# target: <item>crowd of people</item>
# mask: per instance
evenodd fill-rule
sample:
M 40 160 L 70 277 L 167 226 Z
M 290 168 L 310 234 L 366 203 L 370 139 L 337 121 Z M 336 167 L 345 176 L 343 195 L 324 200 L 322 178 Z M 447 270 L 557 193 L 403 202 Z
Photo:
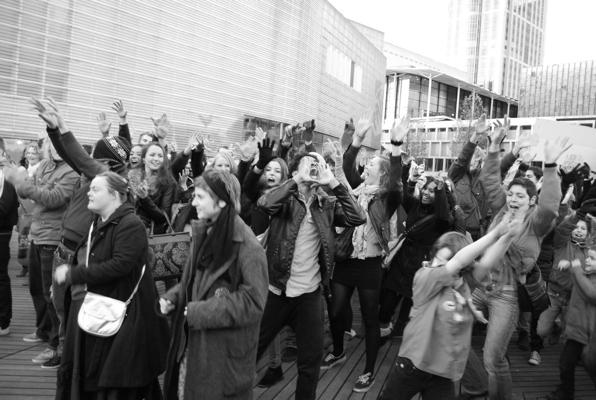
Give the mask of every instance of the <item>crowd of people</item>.
M 509 132 L 508 120 L 491 125 L 483 115 L 446 176 L 423 172 L 403 149 L 411 123 L 407 117 L 395 121 L 390 131 L 391 147 L 363 160 L 361 148 L 373 126 L 370 114 L 346 123 L 341 141 L 325 143 L 320 154 L 312 142 L 316 122 L 286 126 L 278 143 L 259 129 L 240 144 L 214 150 L 208 137 L 197 132 L 180 153 L 166 143 L 172 126 L 167 114 L 154 121 L 154 132 L 143 132 L 133 146 L 125 106 L 118 100 L 111 106 L 120 118 L 117 136 L 103 112 L 97 117 L 101 138 L 90 148 L 82 145 L 69 129 L 58 104 L 51 99 L 30 101 L 47 127 L 47 137 L 25 147 L 20 164 L 11 161 L 1 140 L 0 146 L 0 336 L 11 334 L 12 300 L 8 265 L 13 229 L 19 232 L 19 257 L 36 312 L 36 330 L 22 339 L 27 342 L 46 342 L 46 348 L 31 361 L 57 371 L 56 399 L 251 399 L 254 386 L 271 387 L 284 378 L 282 360 L 297 359 L 296 399 L 315 399 L 320 372 L 346 362 L 346 344 L 357 334 L 353 328 L 352 296 L 357 289 L 365 348 L 364 366 L 352 390 L 364 394 L 375 384 L 378 349 L 390 338 L 402 337 L 399 352 L 378 398 L 409 400 L 419 392 L 423 399 L 456 399 L 454 381 L 462 381 L 461 400 L 486 395 L 493 400 L 512 399 L 512 382 L 507 347 L 517 328 L 519 347 L 530 352 L 529 364 L 540 365 L 544 339 L 551 345 L 566 337 L 559 364 L 561 382 L 548 400 L 573 399 L 576 363 L 582 363 L 596 385 L 596 186 L 589 165 L 572 156 L 559 160 L 571 146 L 566 137 L 545 143 L 543 169 L 517 160 L 534 143 L 529 134 L 522 134 L 510 152 L 504 152 L 501 144 Z M 149 268 L 148 237 L 169 231 L 190 233 L 192 240 L 181 278 L 166 280 L 161 296 Z M 85 301 L 92 293 L 127 303 L 126 314 L 117 333 L 104 337 L 82 328 L 80 320 Z M 481 362 L 471 346 L 473 330 L 487 330 Z M 267 372 L 256 382 L 256 363 L 267 353 Z M 286 328 L 286 349 L 282 354 L 280 333 Z M 329 318 L 330 343 L 325 344 L 327 311 Z M 486 150 L 477 144 L 488 138 Z M 165 372 L 163 388 L 157 378 Z

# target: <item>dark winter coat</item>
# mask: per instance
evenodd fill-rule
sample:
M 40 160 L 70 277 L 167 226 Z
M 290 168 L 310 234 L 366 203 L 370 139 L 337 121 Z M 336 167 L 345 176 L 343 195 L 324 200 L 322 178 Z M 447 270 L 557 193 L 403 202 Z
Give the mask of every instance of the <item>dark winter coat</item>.
M 6 232 L 11 233 L 13 226 L 17 224 L 18 220 L 18 214 L 19 202 L 16 191 L 13 185 L 8 182 L 7 180 L 2 177 L 4 180 L 4 185 L 2 194 L 0 197 L 0 233 Z
M 97 387 L 110 388 L 129 388 L 146 386 L 164 372 L 169 336 L 169 331 L 166 321 L 155 314 L 153 306 L 157 298 L 157 293 L 150 270 L 146 268 L 136 293 L 127 309 L 127 314 L 121 327 L 117 334 L 108 338 L 102 338 L 86 334 L 82 351 L 85 355 L 85 390 L 97 390 Z M 75 260 L 77 267 L 70 270 L 67 275 L 67 283 L 72 284 L 87 284 L 88 291 L 120 300 L 125 301 L 129 298 L 141 276 L 142 267 L 148 262 L 148 244 L 146 231 L 141 222 L 135 215 L 132 205 L 127 203 L 120 206 L 99 228 L 96 219 L 89 252 L 89 265 L 85 266 L 85 260 Z M 81 245 L 88 241 L 85 237 Z
M 180 283 L 161 296 L 175 305 L 172 329 L 173 335 L 168 355 L 167 369 L 164 381 L 164 396 L 166 400 L 177 399 L 179 367 L 183 354 L 187 349 L 187 377 L 184 393 L 184 400 L 235 399 L 252 399 L 260 321 L 264 310 L 268 289 L 267 266 L 265 252 L 247 225 L 237 216 L 234 223 L 233 247 L 225 250 L 230 258 L 222 265 L 213 265 L 213 260 L 200 258 L 201 248 L 207 236 L 207 227 L 203 221 L 192 221 L 193 235 L 193 247 Z M 183 315 L 187 306 L 187 317 Z
M 568 338 L 585 345 L 589 343 L 591 338 L 596 334 L 596 274 L 585 275 L 581 267 L 571 268 L 573 287 L 566 317 L 566 323 L 565 334 Z

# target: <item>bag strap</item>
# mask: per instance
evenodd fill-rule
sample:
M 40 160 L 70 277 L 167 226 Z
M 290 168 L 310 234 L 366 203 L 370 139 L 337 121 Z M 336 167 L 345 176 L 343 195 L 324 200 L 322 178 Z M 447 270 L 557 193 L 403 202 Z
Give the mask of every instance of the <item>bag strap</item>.
M 142 271 L 141 276 L 138 281 L 133 292 L 125 304 L 128 306 L 132 300 L 138 289 L 139 285 L 141 281 L 145 271 L 146 265 L 144 265 Z
M 162 210 L 160 210 L 166 219 L 168 227 L 168 229 L 166 229 L 166 233 L 173 233 L 173 228 L 169 218 L 167 214 Z M 155 235 L 154 234 L 154 222 L 155 221 L 151 220 L 150 235 L 151 236 Z
M 405 239 L 407 235 L 424 223 L 436 216 L 434 214 L 430 214 L 421 219 L 417 221 L 408 229 L 404 232 L 403 236 Z
M 91 243 L 91 240 L 93 228 L 93 221 L 92 223 L 89 231 L 88 238 L 87 246 L 86 261 L 86 267 L 90 266 L 89 265 L 89 259 Z

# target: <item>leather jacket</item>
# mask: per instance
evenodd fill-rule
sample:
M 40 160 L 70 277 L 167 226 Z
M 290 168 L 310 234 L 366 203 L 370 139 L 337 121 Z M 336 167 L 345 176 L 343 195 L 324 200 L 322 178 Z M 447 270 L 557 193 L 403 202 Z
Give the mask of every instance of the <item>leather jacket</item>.
M 388 243 L 390 242 L 391 238 L 390 220 L 403 200 L 403 186 L 401 178 L 402 174 L 402 161 L 401 156 L 390 156 L 390 179 L 388 187 L 386 192 L 374 196 L 369 203 L 367 212 L 371 224 L 378 238 L 380 245 L 386 254 L 390 252 Z M 360 148 L 350 145 L 344 154 L 343 159 L 343 169 L 350 186 L 355 189 L 364 182 L 356 168 L 356 158 Z
M 269 274 L 269 283 L 284 292 L 290 276 L 296 241 L 300 225 L 306 214 L 306 206 L 299 200 L 298 185 L 294 179 L 289 179 L 285 183 L 262 196 L 258 201 L 257 205 L 260 210 L 271 216 L 267 247 L 267 255 Z M 340 184 L 332 190 L 335 196 L 329 196 L 320 189 L 312 196 L 316 196 L 311 203 L 310 209 L 314 224 L 319 232 L 321 243 L 319 259 L 321 278 L 324 288 L 328 287 L 329 275 L 328 271 L 334 265 L 334 226 L 342 227 L 357 226 L 366 223 L 366 214 L 353 196 Z

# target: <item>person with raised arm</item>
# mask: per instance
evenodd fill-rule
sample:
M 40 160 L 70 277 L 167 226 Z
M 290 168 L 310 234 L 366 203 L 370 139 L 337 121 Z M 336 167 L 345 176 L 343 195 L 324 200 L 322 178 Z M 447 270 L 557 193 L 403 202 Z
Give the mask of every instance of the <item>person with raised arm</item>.
M 476 288 L 473 293 L 474 302 L 479 309 L 488 310 L 490 316 L 484 348 L 484 363 L 489 379 L 489 399 L 494 400 L 507 400 L 512 398 L 512 384 L 509 364 L 505 357 L 507 346 L 514 330 L 519 311 L 518 292 L 524 290 L 527 294 L 526 283 L 535 285 L 541 281 L 540 271 L 536 265 L 543 238 L 552 228 L 558 213 L 561 191 L 556 161 L 572 145 L 567 143 L 569 138 L 559 138 L 555 141 L 546 141 L 544 149 L 545 159 L 544 182 L 539 200 L 537 201 L 536 186 L 526 178 L 515 178 L 506 187 L 502 186 L 499 155 L 501 142 L 509 131 L 509 121 L 505 118 L 505 123 L 497 127 L 492 134 L 489 149 L 480 178 L 483 182 L 487 197 L 494 216 L 489 231 L 497 226 L 507 212 L 523 219 L 521 232 L 508 248 L 503 259 L 492 268 L 490 288 L 482 286 Z M 543 311 L 544 303 L 537 304 L 533 306 L 537 313 Z M 477 357 L 474 352 L 469 352 L 469 358 Z M 465 374 L 474 374 L 473 370 L 467 369 Z
M 431 262 L 424 262 L 424 266 L 415 274 L 413 289 L 413 304 L 410 321 L 404 331 L 404 337 L 396 360 L 390 372 L 389 377 L 378 399 L 383 400 L 409 400 L 419 392 L 422 399 L 432 399 L 451 400 L 455 399 L 454 381 L 459 380 L 463 375 L 467 357 L 471 347 L 472 326 L 475 319 L 487 323 L 484 315 L 475 308 L 467 281 L 481 279 L 487 275 L 492 265 L 499 260 L 505 250 L 520 231 L 521 220 L 510 220 L 509 215 L 500 221 L 499 225 L 489 233 L 475 242 L 460 233 L 450 232 L 441 236 L 433 246 Z M 489 246 L 485 254 L 479 262 L 474 261 Z
M 269 191 L 258 200 L 258 208 L 271 217 L 267 246 L 267 255 L 269 274 L 269 289 L 266 307 L 261 324 L 257 357 L 261 356 L 284 326 L 289 325 L 296 334 L 298 377 L 296 387 L 296 399 L 315 399 L 323 348 L 323 321 L 321 317 L 321 286 L 329 294 L 329 270 L 334 262 L 334 226 L 359 226 L 366 222 L 366 216 L 362 208 L 348 192 L 347 188 L 340 184 L 322 158 L 314 153 L 296 155 L 288 169 L 292 178 L 276 188 Z M 329 186 L 335 196 L 329 196 L 317 186 Z
M 367 223 L 354 228 L 352 236 L 353 250 L 346 260 L 336 260 L 332 276 L 332 307 L 329 313 L 331 330 L 333 339 L 333 351 L 328 354 L 322 362 L 321 369 L 329 369 L 346 361 L 344 349 L 344 332 L 351 328 L 343 326 L 354 289 L 358 289 L 361 310 L 365 328 L 366 356 L 366 363 L 363 373 L 358 379 L 353 389 L 356 392 L 367 392 L 374 383 L 374 369 L 380 342 L 380 334 L 378 316 L 378 309 L 383 273 L 382 264 L 384 255 L 389 254 L 390 229 L 390 219 L 400 205 L 403 198 L 401 180 L 401 146 L 409 129 L 409 117 L 394 121 L 391 131 L 392 152 L 390 158 L 382 156 L 372 158 L 365 168 L 365 180 L 356 173 L 356 157 L 367 132 L 372 128 L 372 119 L 368 114 L 358 121 L 352 143 L 344 154 L 343 171 L 367 217 Z
M 116 101 L 112 107 L 120 115 L 119 137 L 103 137 L 96 142 L 91 156 L 86 152 L 69 129 L 57 103 L 51 97 L 46 101 L 31 98 L 31 102 L 46 125 L 49 138 L 59 154 L 71 168 L 80 175 L 76 184 L 69 204 L 62 218 L 60 234 L 60 242 L 53 256 L 53 270 L 64 264 L 72 266 L 76 255 L 76 249 L 83 238 L 87 235 L 93 219 L 93 214 L 88 208 L 88 195 L 90 183 L 98 174 L 108 171 L 116 172 L 121 176 L 126 176 L 128 154 L 130 150 L 130 135 L 126 118 L 127 114 L 121 101 Z M 69 314 L 77 315 L 84 298 L 85 290 L 83 285 L 72 285 L 69 291 L 66 284 L 59 284 L 54 280 L 52 284 L 52 299 L 60 321 L 59 338 L 63 343 L 68 330 L 79 329 L 75 318 L 68 318 Z M 58 398 L 78 384 L 72 380 L 72 372 L 76 365 L 74 358 L 74 348 L 78 345 L 72 341 L 64 344 L 62 354 L 49 362 L 48 367 L 58 368 Z

